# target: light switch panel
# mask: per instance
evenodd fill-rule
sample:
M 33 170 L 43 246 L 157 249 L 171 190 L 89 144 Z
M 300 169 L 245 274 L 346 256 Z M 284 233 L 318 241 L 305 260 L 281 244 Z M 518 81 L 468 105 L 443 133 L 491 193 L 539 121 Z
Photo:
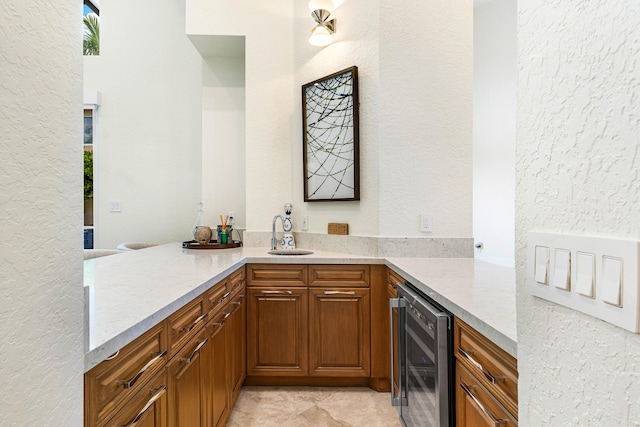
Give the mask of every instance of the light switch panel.
M 594 298 L 595 261 L 595 255 L 591 253 L 577 252 L 576 261 L 577 264 L 576 269 L 576 292 L 587 297 Z
M 542 246 L 535 246 L 535 281 L 542 284 L 548 284 L 549 255 L 549 248 Z
M 555 249 L 554 254 L 554 266 L 552 284 L 557 288 L 565 290 L 570 290 L 571 268 L 570 258 L 571 252 L 566 249 Z
M 527 260 L 526 287 L 529 294 L 589 315 L 636 333 L 640 333 L 640 240 L 614 237 L 581 235 L 531 231 L 527 235 Z
M 607 303 L 618 307 L 622 307 L 621 293 L 623 286 L 622 279 L 623 275 L 623 263 L 622 259 L 608 256 L 603 256 L 602 269 L 603 267 L 602 300 Z

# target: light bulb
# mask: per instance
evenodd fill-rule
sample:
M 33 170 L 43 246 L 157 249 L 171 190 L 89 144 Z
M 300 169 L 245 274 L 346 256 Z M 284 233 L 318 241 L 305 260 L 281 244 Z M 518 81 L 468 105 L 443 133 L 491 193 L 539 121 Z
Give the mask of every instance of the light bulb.
M 311 0 L 309 3 L 309 8 L 312 12 L 316 10 L 325 10 L 332 11 L 333 9 L 333 2 L 330 0 Z
M 309 44 L 316 46 L 327 46 L 333 42 L 333 38 L 327 29 L 324 25 L 318 25 L 312 29 L 311 35 L 309 39 Z

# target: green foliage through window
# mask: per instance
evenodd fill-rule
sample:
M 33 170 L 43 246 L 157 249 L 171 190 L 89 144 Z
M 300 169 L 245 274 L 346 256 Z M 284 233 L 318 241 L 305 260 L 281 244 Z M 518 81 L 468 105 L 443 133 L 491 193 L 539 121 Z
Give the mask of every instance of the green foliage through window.
M 98 16 L 95 14 L 88 14 L 83 17 L 84 28 L 83 41 L 83 55 L 99 55 L 100 51 L 99 20 Z
M 93 199 L 93 151 L 84 151 L 84 200 Z

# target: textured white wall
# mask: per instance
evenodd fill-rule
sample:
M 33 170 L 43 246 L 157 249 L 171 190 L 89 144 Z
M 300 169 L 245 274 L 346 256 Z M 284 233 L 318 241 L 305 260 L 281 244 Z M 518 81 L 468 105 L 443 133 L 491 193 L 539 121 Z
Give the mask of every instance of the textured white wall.
M 0 306 L 0 426 L 81 426 L 83 401 L 83 354 L 82 221 L 82 111 L 81 8 L 77 1 L 66 0 L 35 5 L 21 0 L 3 0 L 0 5 L 0 127 L 2 134 L 0 141 Z
M 226 58 L 216 57 L 203 60 L 202 117 L 202 190 L 206 213 L 203 219 L 204 223 L 213 226 L 220 223 L 218 215 L 225 215 L 230 211 L 236 212 L 236 228 L 244 228 L 246 223 L 246 193 L 245 116 L 244 58 L 230 57 Z
M 379 235 L 387 236 L 472 237 L 472 178 L 473 2 L 426 2 L 417 0 L 380 2 L 379 44 L 380 60 L 379 138 L 380 146 L 380 224 Z M 433 214 L 433 232 L 423 234 L 420 230 L 419 217 L 421 213 Z M 351 20 L 359 19 L 356 14 Z
M 516 114 L 516 34 L 517 3 L 512 0 L 483 0 L 474 6 L 474 54 L 473 121 L 473 235 L 476 242 L 482 242 L 484 247 L 474 253 L 477 259 L 512 267 L 514 266 L 514 242 Z
M 275 212 L 281 212 L 284 202 L 292 202 L 292 185 L 293 178 L 289 125 L 294 118 L 292 101 L 295 91 L 291 78 L 293 53 L 292 48 L 293 0 L 275 0 L 268 2 L 258 2 L 247 0 L 224 2 L 205 0 L 186 0 L 186 30 L 189 35 L 236 35 L 245 36 L 246 61 L 245 65 L 246 115 L 246 229 L 267 231 L 271 229 L 271 221 Z
M 520 424 L 525 425 L 596 425 L 601 426 L 640 425 L 640 337 L 593 318 L 529 296 L 525 288 L 527 231 L 538 230 L 635 238 L 640 237 L 640 181 L 638 177 L 640 136 L 640 2 L 618 0 L 563 2 L 552 0 L 520 0 L 518 5 L 518 111 L 517 122 L 516 247 Z
M 160 243 L 189 239 L 201 197 L 202 117 L 202 58 L 185 34 L 185 7 L 182 1 L 160 2 L 141 0 L 134 2 L 105 2 L 101 9 L 101 56 L 85 58 L 84 87 L 102 93 L 102 103 L 98 111 L 99 123 L 95 153 L 95 186 L 97 219 L 95 241 L 96 247 L 111 248 L 122 242 L 139 241 Z M 108 212 L 110 200 L 121 200 L 122 213 Z

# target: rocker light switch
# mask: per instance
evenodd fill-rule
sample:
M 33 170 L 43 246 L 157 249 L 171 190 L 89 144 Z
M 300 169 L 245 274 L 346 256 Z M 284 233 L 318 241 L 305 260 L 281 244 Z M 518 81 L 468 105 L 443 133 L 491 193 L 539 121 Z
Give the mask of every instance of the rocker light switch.
M 554 266 L 554 270 L 552 282 L 555 287 L 561 289 L 566 290 L 570 290 L 570 251 L 565 249 L 555 249 Z
M 603 301 L 614 306 L 622 307 L 622 303 L 621 299 L 623 264 L 622 259 L 608 256 L 603 256 L 603 272 L 602 295 Z
M 541 284 L 548 284 L 549 253 L 549 248 L 544 246 L 535 246 L 535 270 L 534 277 L 535 281 Z
M 576 292 L 587 297 L 594 298 L 595 258 L 593 253 L 577 252 L 576 281 Z

